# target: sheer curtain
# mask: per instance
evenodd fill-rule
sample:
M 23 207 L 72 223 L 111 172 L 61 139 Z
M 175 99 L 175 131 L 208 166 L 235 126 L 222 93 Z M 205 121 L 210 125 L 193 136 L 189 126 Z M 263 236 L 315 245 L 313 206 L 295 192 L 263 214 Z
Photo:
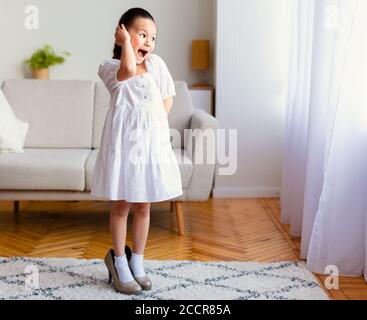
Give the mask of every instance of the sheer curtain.
M 359 275 L 364 274 L 367 280 L 367 86 L 367 37 L 365 33 L 367 29 L 367 0 L 292 0 L 293 10 L 292 58 L 290 68 L 289 93 L 286 120 L 282 179 L 281 208 L 282 223 L 291 223 L 291 233 L 302 237 L 301 244 L 301 258 L 307 258 L 308 267 L 314 272 L 323 273 L 328 265 L 335 265 L 342 275 Z

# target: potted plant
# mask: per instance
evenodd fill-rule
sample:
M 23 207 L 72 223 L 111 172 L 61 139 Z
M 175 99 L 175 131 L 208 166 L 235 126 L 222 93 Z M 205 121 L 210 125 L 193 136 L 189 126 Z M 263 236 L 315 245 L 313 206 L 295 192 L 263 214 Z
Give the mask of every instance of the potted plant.
M 29 59 L 25 60 L 25 63 L 31 67 L 32 71 L 33 78 L 38 79 L 49 79 L 49 67 L 58 64 L 62 64 L 65 60 L 64 56 L 69 56 L 71 53 L 64 51 L 57 54 L 54 50 L 51 45 L 47 44 L 42 48 L 38 49 Z

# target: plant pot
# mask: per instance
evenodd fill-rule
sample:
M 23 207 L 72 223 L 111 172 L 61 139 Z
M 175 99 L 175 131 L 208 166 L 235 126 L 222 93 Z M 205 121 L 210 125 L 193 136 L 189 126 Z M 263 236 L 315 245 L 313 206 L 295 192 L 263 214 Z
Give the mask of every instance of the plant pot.
M 49 69 L 47 68 L 44 68 L 40 69 L 32 69 L 32 74 L 34 79 L 48 80 L 49 78 Z

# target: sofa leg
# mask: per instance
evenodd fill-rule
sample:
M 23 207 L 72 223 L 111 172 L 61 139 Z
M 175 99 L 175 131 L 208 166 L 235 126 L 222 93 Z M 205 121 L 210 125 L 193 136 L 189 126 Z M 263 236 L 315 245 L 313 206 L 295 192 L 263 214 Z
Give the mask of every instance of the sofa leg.
M 14 219 L 15 221 L 19 221 L 20 214 L 19 216 L 20 209 L 20 205 L 19 201 L 15 201 L 13 202 L 14 212 Z
M 182 236 L 185 234 L 185 228 L 184 217 L 183 206 L 182 201 L 175 201 L 176 219 L 177 219 L 178 231 L 179 235 Z

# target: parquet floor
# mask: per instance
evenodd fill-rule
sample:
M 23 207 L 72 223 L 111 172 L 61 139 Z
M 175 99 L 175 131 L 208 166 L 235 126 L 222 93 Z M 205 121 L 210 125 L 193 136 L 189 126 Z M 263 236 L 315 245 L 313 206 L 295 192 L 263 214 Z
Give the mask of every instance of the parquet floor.
M 152 204 L 150 231 L 145 253 L 145 259 L 167 259 L 209 261 L 229 260 L 267 262 L 286 260 L 299 260 L 299 239 L 292 239 L 288 233 L 288 226 L 281 225 L 279 221 L 279 199 L 211 199 L 206 202 L 184 202 L 186 232 L 185 236 L 178 236 L 177 231 L 176 215 L 170 211 L 170 202 Z M 19 221 L 14 219 L 12 201 L 0 201 L 0 256 L 6 257 L 15 256 L 44 257 L 103 258 L 105 253 L 111 246 L 109 231 L 109 214 L 111 202 L 60 202 L 20 201 Z M 337 299 L 367 299 L 367 286 L 362 277 L 356 278 L 340 278 L 340 290 L 330 291 L 330 295 Z M 131 245 L 132 238 L 130 232 L 132 219 L 129 215 L 127 243 Z M 323 283 L 323 277 L 319 276 L 320 282 Z

